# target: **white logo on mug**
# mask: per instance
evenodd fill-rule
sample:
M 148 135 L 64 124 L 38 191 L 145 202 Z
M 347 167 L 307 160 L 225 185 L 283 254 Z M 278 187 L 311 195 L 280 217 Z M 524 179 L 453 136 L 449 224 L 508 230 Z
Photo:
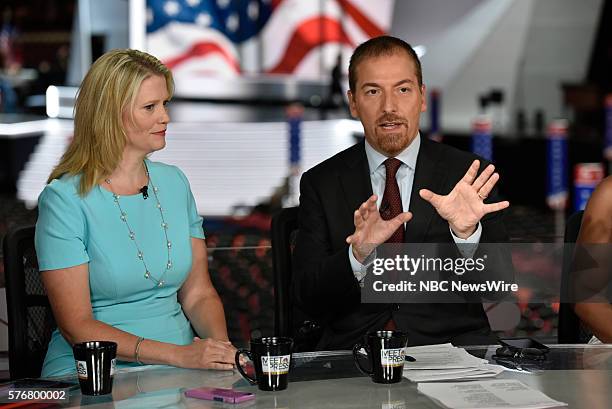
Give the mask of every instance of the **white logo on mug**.
M 76 365 L 78 378 L 83 379 L 87 379 L 88 377 L 87 366 L 85 361 L 77 361 L 79 360 L 75 361 Z
M 261 356 L 262 372 L 266 375 L 280 375 L 289 373 L 290 361 L 291 355 L 284 355 L 280 356 Z
M 403 348 L 391 349 L 384 349 L 384 347 L 381 351 L 381 365 L 385 367 L 392 367 L 403 366 L 405 358 L 405 353 Z

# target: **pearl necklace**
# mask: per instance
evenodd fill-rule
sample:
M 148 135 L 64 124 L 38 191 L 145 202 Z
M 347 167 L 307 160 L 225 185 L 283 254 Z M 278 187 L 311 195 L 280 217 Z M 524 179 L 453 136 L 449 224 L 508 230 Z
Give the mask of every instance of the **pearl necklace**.
M 122 208 L 119 200 L 120 196 L 113 192 L 110 178 L 106 178 L 105 181 L 108 185 L 120 213 L 120 219 L 127 227 L 129 239 L 134 243 L 137 251 L 137 258 L 142 262 L 145 271 L 144 276 L 145 279 L 150 280 L 158 287 L 163 287 L 165 283 L 164 278 L 165 274 L 172 268 L 171 254 L 171 249 L 172 245 L 168 238 L 167 229 L 168 231 L 168 225 L 165 220 L 162 207 L 158 197 L 158 188 L 154 185 L 149 173 L 146 163 L 143 162 L 146 174 L 150 184 L 151 184 L 156 202 L 156 206 L 159 211 L 161 219 L 161 227 L 164 233 L 166 244 L 167 256 L 167 260 L 165 268 L 163 272 L 159 278 L 155 277 L 150 271 L 145 260 L 143 251 L 141 249 L 136 240 L 136 235 L 128 221 L 128 215 Z

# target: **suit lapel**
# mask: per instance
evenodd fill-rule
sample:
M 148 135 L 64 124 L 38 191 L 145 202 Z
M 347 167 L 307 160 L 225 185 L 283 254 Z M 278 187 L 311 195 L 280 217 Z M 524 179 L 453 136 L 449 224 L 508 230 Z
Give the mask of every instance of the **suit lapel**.
M 347 205 L 349 211 L 351 215 L 368 198 L 373 194 L 370 179 L 370 173 L 365 150 L 364 141 L 352 147 L 345 157 L 345 166 L 339 170 L 339 177 L 341 185 Z
M 419 190 L 425 188 L 430 190 L 436 193 L 440 193 L 446 176 L 441 159 L 440 151 L 437 147 L 436 143 L 429 141 L 426 137 L 421 137 L 421 144 L 417 159 L 413 185 L 410 198 L 409 210 L 413 213 L 413 218 L 406 224 L 405 242 L 416 243 L 423 242 L 431 222 L 432 218 L 436 213 L 435 209 L 427 202 L 420 197 Z

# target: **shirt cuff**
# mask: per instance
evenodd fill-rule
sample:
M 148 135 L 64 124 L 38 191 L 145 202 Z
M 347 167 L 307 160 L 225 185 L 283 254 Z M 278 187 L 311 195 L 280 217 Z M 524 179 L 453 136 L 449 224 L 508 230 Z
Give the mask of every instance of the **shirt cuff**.
M 349 255 L 349 259 L 353 273 L 358 282 L 361 282 L 365 276 L 367 272 L 367 266 L 360 263 L 355 257 L 353 253 L 353 248 L 351 243 L 348 249 Z
M 474 233 L 465 239 L 456 236 L 449 225 L 449 229 L 452 237 L 455 243 L 458 244 L 458 248 L 460 252 L 464 258 L 472 258 L 478 246 L 481 237 L 482 231 L 482 227 L 479 221 L 477 228 Z

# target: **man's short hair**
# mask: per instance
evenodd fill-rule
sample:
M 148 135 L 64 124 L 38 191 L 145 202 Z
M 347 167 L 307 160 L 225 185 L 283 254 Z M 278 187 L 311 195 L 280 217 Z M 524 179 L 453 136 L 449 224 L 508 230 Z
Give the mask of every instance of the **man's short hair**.
M 351 57 L 349 65 L 349 85 L 351 92 L 355 92 L 357 80 L 357 75 L 356 71 L 359 64 L 364 60 L 381 56 L 389 56 L 394 54 L 399 51 L 404 50 L 412 59 L 414 63 L 419 86 L 422 86 L 422 70 L 420 61 L 416 53 L 410 44 L 398 38 L 390 36 L 380 36 L 368 40 L 357 47 Z

